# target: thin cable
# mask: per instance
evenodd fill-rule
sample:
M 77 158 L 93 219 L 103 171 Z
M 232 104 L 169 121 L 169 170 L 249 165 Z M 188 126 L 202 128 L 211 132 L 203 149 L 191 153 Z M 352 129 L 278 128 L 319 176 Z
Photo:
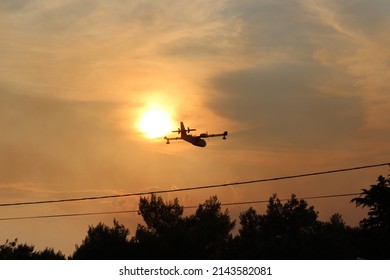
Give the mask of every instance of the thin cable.
M 324 171 L 294 175 L 262 179 L 253 180 L 211 185 L 207 185 L 194 187 L 183 188 L 179 189 L 154 191 L 144 192 L 131 193 L 116 195 L 97 196 L 91 197 L 73 198 L 53 200 L 33 201 L 10 203 L 4 203 L 0 204 L 0 207 L 12 206 L 29 205 L 40 204 L 59 203 L 81 201 L 96 200 L 105 199 L 126 197 L 147 195 L 178 192 L 198 190 L 224 187 L 266 182 L 284 180 L 306 177 L 322 175 L 334 173 L 344 172 L 365 169 L 379 167 L 383 166 L 390 165 L 390 161 L 385 163 L 347 168 Z
M 50 215 L 30 216 L 14 217 L 0 218 L 0 221 L 19 220 L 34 219 L 54 218 L 70 217 L 85 216 L 95 215 L 112 214 L 134 213 L 139 212 L 136 210 L 125 210 L 123 211 L 118 211 L 104 212 L 100 212 L 80 213 L 60 214 Z
M 12 217 L 0 218 L 0 221 L 23 220 L 30 219 L 60 218 L 67 217 L 74 217 L 85 216 L 98 215 L 115 214 L 136 213 L 140 212 L 137 210 L 124 210 L 122 211 L 96 212 L 82 213 L 59 214 L 53 215 L 28 216 L 16 217 Z M 313 196 L 310 197 L 296 198 L 299 199 L 307 200 L 312 199 L 318 199 L 331 198 L 351 196 L 355 195 L 359 195 L 362 193 L 346 193 L 344 194 L 335 194 L 331 195 Z M 257 200 L 255 201 L 232 202 L 230 203 L 221 203 L 221 206 L 231 206 L 251 204 L 257 204 L 266 203 L 270 200 Z M 199 206 L 184 206 L 183 209 L 191 209 L 200 207 Z M 281 201 L 287 201 L 291 198 L 285 198 L 283 199 L 278 199 Z

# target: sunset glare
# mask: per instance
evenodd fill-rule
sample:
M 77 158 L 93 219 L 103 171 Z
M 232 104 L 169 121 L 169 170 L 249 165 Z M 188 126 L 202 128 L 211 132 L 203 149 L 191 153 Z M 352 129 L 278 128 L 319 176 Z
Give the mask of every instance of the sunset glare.
M 165 135 L 171 131 L 172 125 L 170 117 L 167 112 L 158 109 L 154 109 L 145 112 L 142 116 L 138 126 L 143 133 L 149 138 L 156 138 L 161 137 Z

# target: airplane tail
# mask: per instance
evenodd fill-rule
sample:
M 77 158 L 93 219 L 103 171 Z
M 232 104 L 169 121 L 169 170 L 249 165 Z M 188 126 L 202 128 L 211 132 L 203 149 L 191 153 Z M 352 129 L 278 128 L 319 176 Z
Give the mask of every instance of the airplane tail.
M 180 127 L 181 137 L 183 138 L 187 135 L 185 127 L 183 122 L 180 122 Z
M 183 122 L 180 122 L 180 128 L 177 128 L 179 129 L 171 132 L 173 132 L 181 134 L 181 138 L 183 138 L 187 136 L 187 133 L 190 133 L 192 131 L 196 131 L 196 129 L 192 129 L 188 128 L 186 129 Z

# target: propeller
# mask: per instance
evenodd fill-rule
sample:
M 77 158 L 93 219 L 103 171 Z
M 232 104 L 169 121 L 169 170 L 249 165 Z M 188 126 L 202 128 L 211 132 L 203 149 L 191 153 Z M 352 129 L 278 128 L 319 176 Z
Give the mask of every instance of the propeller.
M 192 131 L 196 131 L 196 129 L 190 129 L 188 126 L 187 128 L 187 133 L 191 132 Z
M 188 127 L 186 127 L 188 128 L 183 130 L 186 131 L 188 133 L 192 131 L 196 131 L 196 129 L 192 129 Z M 182 132 L 183 131 L 179 128 L 176 130 L 171 132 L 176 133 L 180 134 Z

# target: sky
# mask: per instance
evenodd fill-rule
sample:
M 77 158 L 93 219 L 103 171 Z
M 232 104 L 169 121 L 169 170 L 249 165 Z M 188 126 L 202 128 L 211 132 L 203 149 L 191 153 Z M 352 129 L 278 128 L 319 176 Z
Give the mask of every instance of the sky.
M 0 8 L 0 203 L 49 200 L 165 190 L 267 178 L 379 163 L 389 162 L 390 120 L 390 2 L 386 0 L 313 1 L 309 0 L 274 1 L 266 0 L 217 1 L 63 0 L 55 1 L 33 0 L 2 0 Z M 288 198 L 293 193 L 300 197 L 360 192 L 376 182 L 378 176 L 390 174 L 388 166 L 338 174 L 206 190 L 164 194 L 163 199 L 170 200 L 177 197 L 183 206 L 197 205 L 216 194 L 222 203 L 269 199 L 276 192 L 280 198 Z M 137 223 L 143 223 L 137 214 L 120 214 L 76 217 L 0 221 L 0 243 L 17 238 L 40 249 L 51 246 L 69 256 L 85 237 L 89 226 L 102 222 L 111 225 L 114 217 L 129 228 L 133 236 Z M 204 149 L 179 141 L 166 145 L 163 139 L 149 139 L 138 127 L 144 112 L 155 108 L 167 112 L 172 121 L 172 130 L 177 129 L 180 121 L 201 132 L 220 133 L 226 130 L 230 133 L 226 141 L 216 138 L 209 139 Z M 92 201 L 1 207 L 0 218 L 128 210 L 137 209 L 139 197 Z M 340 213 L 348 225 L 355 226 L 368 213 L 350 203 L 351 197 L 307 201 L 318 211 L 320 220 L 327 220 L 334 213 Z M 263 214 L 266 204 L 227 207 L 233 219 L 251 206 Z

